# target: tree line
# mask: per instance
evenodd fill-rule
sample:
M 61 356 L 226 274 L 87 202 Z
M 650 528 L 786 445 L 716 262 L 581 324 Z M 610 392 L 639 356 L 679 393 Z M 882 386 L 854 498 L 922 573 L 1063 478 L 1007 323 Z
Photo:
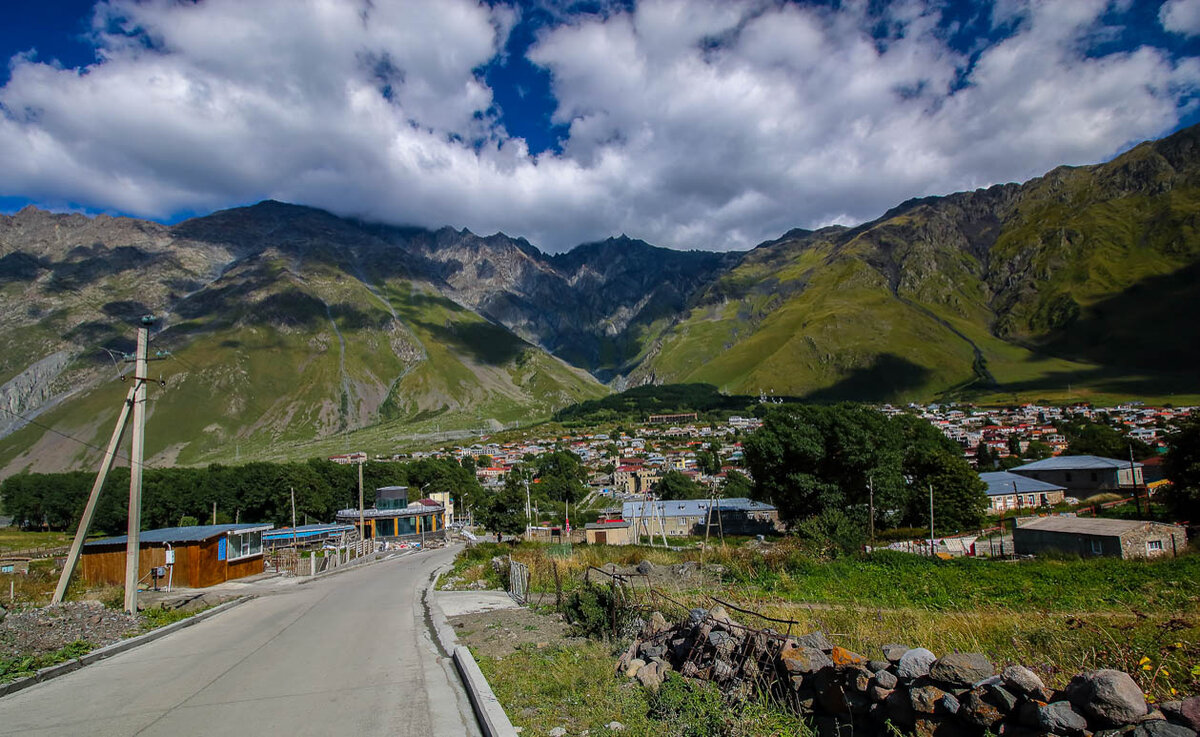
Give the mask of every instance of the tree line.
M 315 458 L 306 462 L 280 463 L 255 462 L 236 466 L 216 465 L 194 468 L 146 469 L 143 476 L 143 529 L 212 522 L 215 504 L 217 523 L 242 522 L 269 522 L 281 527 L 292 523 L 291 495 L 294 489 L 297 523 L 332 521 L 338 510 L 358 507 L 358 468 Z M 22 473 L 0 482 L 0 499 L 15 524 L 26 528 L 74 531 L 95 478 L 90 471 L 46 474 Z M 439 492 L 450 492 L 458 505 L 477 503 L 481 489 L 473 473 L 450 459 L 426 459 L 405 463 L 367 463 L 363 469 L 364 504 L 373 506 L 376 487 L 408 485 L 410 501 Z M 92 530 L 104 534 L 124 534 L 127 524 L 129 468 L 113 468 L 100 495 Z

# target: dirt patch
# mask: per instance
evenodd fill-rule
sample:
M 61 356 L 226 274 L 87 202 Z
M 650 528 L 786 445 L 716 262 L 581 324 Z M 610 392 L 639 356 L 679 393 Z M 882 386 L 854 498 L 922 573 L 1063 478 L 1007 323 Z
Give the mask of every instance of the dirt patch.
M 513 653 L 519 648 L 530 646 L 540 648 L 583 641 L 569 636 L 569 627 L 559 614 L 540 614 L 526 607 L 520 607 L 448 617 L 448 622 L 454 630 L 460 643 L 470 648 L 477 656 L 501 659 Z

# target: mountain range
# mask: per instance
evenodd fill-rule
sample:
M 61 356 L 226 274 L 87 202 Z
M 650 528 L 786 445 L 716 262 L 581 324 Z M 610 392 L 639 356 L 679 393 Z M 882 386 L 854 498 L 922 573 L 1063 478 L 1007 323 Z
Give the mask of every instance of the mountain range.
M 562 406 L 644 383 L 707 382 L 728 392 L 879 401 L 970 399 L 989 401 L 1193 397 L 1199 392 L 1200 326 L 1200 126 L 1134 148 L 1102 165 L 1058 168 L 1029 182 L 912 200 L 861 226 L 795 230 L 746 252 L 676 251 L 622 236 L 549 256 L 519 237 L 380 225 L 272 200 L 168 225 L 127 218 L 52 213 L 29 207 L 0 221 L 0 474 L 94 466 L 125 392 L 136 320 L 145 313 L 162 317 L 152 336 L 153 373 L 166 381 L 151 390 L 146 448 L 150 465 L 289 458 L 361 449 L 388 453 L 403 444 L 494 429 L 547 416 Z

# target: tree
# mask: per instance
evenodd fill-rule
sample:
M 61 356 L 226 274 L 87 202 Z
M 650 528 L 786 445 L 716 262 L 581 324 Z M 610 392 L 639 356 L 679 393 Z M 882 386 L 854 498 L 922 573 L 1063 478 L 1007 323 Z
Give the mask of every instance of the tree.
M 506 477 L 504 486 L 500 491 L 480 497 L 475 514 L 477 521 L 487 530 L 509 535 L 518 535 L 524 532 L 526 525 L 525 506 L 527 497 L 525 484 L 527 477 L 518 469 L 514 467 Z
M 1128 436 L 1123 432 L 1114 427 L 1085 420 L 1074 420 L 1063 424 L 1061 430 L 1068 440 L 1069 452 L 1074 455 L 1092 455 L 1115 459 L 1128 459 L 1131 449 L 1135 458 L 1142 459 L 1152 456 L 1155 451 L 1146 443 Z
M 954 532 L 978 528 L 981 524 L 987 508 L 986 485 L 959 454 L 947 452 L 944 448 L 920 448 L 905 459 L 905 472 L 915 488 L 905 518 L 905 523 L 912 526 L 929 526 L 929 489 L 932 487 L 935 530 Z
M 556 501 L 576 503 L 586 495 L 585 482 L 587 478 L 587 471 L 579 457 L 570 451 L 563 450 L 544 454 L 533 462 L 540 493 L 544 493 L 547 497 Z
M 932 481 L 935 491 L 935 517 L 945 514 L 942 527 L 967 527 L 987 505 L 982 483 L 963 458 L 959 446 L 923 419 L 904 414 L 890 418 L 864 405 L 844 404 L 832 406 L 784 405 L 768 409 L 763 417 L 764 425 L 744 442 L 746 463 L 755 480 L 754 497 L 774 504 L 785 521 L 795 522 L 839 508 L 852 519 L 861 519 L 865 525 L 869 489 L 873 491 L 877 525 L 890 526 L 928 519 L 927 487 Z M 921 514 L 920 497 L 927 499 Z
M 1176 518 L 1193 522 L 1200 520 L 1200 415 L 1193 414 L 1180 425 L 1177 431 L 1166 437 L 1167 452 L 1163 462 L 1163 470 L 1172 485 L 1163 497 Z
M 1052 447 L 1046 443 L 1032 439 L 1027 446 L 1025 456 L 1028 460 L 1033 461 L 1040 460 L 1051 457 L 1053 453 Z
M 705 448 L 697 453 L 697 464 L 702 473 L 709 475 L 715 475 L 719 473 L 721 469 L 721 460 L 716 448 L 711 443 Z
M 976 449 L 976 468 L 982 471 L 990 471 L 995 469 L 997 458 L 986 441 L 981 440 Z
M 727 498 L 742 498 L 749 497 L 753 491 L 753 484 L 745 475 L 735 470 L 731 470 L 726 473 L 726 477 L 721 486 L 722 495 Z
M 654 491 L 662 500 L 675 500 L 704 498 L 708 495 L 701 486 L 679 471 L 672 470 L 667 472 L 654 486 Z

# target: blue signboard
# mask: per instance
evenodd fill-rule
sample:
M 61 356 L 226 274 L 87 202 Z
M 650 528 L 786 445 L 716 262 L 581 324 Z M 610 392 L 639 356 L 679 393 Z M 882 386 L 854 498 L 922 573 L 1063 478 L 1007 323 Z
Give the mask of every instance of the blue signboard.
M 227 538 L 221 537 L 218 542 L 218 560 L 223 561 L 227 559 Z

